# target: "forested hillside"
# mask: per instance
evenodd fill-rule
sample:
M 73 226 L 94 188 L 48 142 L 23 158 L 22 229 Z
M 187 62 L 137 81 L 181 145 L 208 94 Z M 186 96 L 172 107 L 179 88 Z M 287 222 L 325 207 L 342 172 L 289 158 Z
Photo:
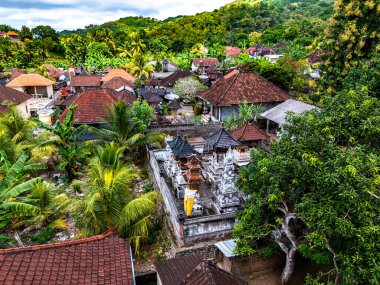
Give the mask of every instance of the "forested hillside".
M 268 0 L 256 1 L 238 0 L 213 11 L 201 13 L 191 16 L 175 16 L 163 21 L 145 17 L 127 17 L 100 25 L 91 25 L 75 31 L 66 31 L 58 32 L 48 26 L 38 26 L 32 29 L 25 26 L 19 31 L 7 25 L 0 25 L 0 30 L 7 31 L 15 31 L 20 34 L 22 43 L 15 44 L 5 39 L 0 39 L 0 55 L 2 59 L 0 66 L 0 71 L 11 67 L 28 68 L 34 68 L 48 60 L 58 65 L 66 66 L 70 64 L 96 64 L 100 69 L 103 65 L 122 66 L 127 62 L 125 51 L 131 51 L 136 42 L 140 42 L 144 47 L 144 54 L 150 59 L 164 57 L 173 58 L 172 53 L 176 53 L 176 62 L 180 65 L 188 60 L 190 52 L 201 44 L 209 48 L 209 55 L 220 57 L 226 45 L 233 45 L 244 49 L 253 44 L 258 43 L 273 44 L 283 41 L 289 42 L 289 52 L 300 58 L 309 52 L 304 47 L 320 44 L 316 39 L 322 34 L 326 25 L 326 19 L 332 15 L 332 0 L 309 0 L 303 1 L 281 0 Z

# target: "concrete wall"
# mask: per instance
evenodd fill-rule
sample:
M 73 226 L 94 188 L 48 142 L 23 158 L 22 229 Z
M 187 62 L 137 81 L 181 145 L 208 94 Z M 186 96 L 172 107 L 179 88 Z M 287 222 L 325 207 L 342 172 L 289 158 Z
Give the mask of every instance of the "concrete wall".
M 217 131 L 221 128 L 221 124 L 165 124 L 163 125 L 151 125 L 148 127 L 148 131 L 153 132 L 162 132 L 167 134 L 178 135 L 196 135 L 200 136 L 205 135 L 216 132 Z
M 53 86 L 51 85 L 49 86 L 47 86 L 46 89 L 48 97 L 48 98 L 52 98 L 54 93 L 53 90 Z
M 224 122 L 226 121 L 228 117 L 232 114 L 234 114 L 238 115 L 239 111 L 239 106 L 237 105 L 233 105 L 235 106 L 223 107 L 221 109 L 221 121 Z
M 23 118 L 28 119 L 26 118 L 30 118 L 30 110 L 31 109 L 27 108 L 27 103 L 29 101 L 27 101 L 25 102 L 24 102 L 16 106 L 17 109 Z

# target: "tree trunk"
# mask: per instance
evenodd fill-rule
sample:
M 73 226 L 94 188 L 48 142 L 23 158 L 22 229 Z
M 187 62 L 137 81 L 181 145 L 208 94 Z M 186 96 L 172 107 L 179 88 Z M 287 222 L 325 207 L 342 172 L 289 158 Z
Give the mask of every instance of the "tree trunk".
M 284 285 L 288 284 L 288 283 L 290 279 L 293 274 L 295 267 L 295 255 L 297 251 L 297 249 L 293 248 L 289 250 L 289 251 L 286 255 L 286 263 L 280 278 L 281 284 Z

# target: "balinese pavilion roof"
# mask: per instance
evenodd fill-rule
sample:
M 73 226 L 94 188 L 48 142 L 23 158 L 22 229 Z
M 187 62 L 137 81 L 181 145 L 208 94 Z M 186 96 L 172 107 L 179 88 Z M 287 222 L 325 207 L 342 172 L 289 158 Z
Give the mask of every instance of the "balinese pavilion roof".
M 185 140 L 180 137 L 176 137 L 173 141 L 169 142 L 168 143 L 171 148 L 173 155 L 179 158 L 186 158 L 192 155 L 193 154 L 197 154 L 197 153 L 191 145 Z
M 291 98 L 285 91 L 254 72 L 241 72 L 234 70 L 217 81 L 207 90 L 198 92 L 198 96 L 213 105 L 219 107 L 224 107 L 242 104 L 244 102 L 250 104 L 279 102 L 283 102 Z
M 231 134 L 227 132 L 224 128 L 222 128 L 215 133 L 209 136 L 204 138 L 208 146 L 214 148 L 212 149 L 221 148 L 227 148 L 237 146 L 239 146 L 241 143 L 233 138 Z
M 9 87 L 20 87 L 39 86 L 49 86 L 54 84 L 54 82 L 38 74 L 22 74 L 16 78 L 8 83 L 6 86 Z
M 252 124 L 246 124 L 231 133 L 232 137 L 238 141 L 243 142 L 259 141 L 268 139 L 270 137 L 269 136 L 259 129 L 256 125 Z
M 143 95 L 144 100 L 148 102 L 149 103 L 158 103 L 163 102 L 163 100 L 161 96 L 155 92 L 151 91 L 149 91 Z
M 175 99 L 169 103 L 168 108 L 171 110 L 177 110 L 181 108 L 181 107 L 180 103 L 178 99 Z
M 171 87 L 173 87 L 178 80 L 189 77 L 193 75 L 190 71 L 181 69 L 179 69 L 176 71 L 171 75 L 165 78 L 160 81 L 160 86 Z
M 107 88 L 116 90 L 123 89 L 129 89 L 133 91 L 133 90 L 135 87 L 134 83 L 131 81 L 127 80 L 124 78 L 120 76 L 116 76 L 111 79 L 103 84 L 102 87 L 103 88 Z
M 171 149 L 173 149 L 177 147 L 180 143 L 182 143 L 183 140 L 182 137 L 178 136 L 176 137 L 172 140 L 167 142 Z
M 135 79 L 133 76 L 126 71 L 122 69 L 111 69 L 108 74 L 103 77 L 102 80 L 102 81 L 106 82 L 111 80 L 112 78 L 117 77 L 121 77 L 129 81 L 134 81 Z

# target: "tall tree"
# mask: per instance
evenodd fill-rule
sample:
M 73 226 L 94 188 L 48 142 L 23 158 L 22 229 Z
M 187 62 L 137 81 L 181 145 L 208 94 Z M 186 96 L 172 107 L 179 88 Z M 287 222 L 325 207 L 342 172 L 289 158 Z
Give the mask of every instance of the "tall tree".
M 141 241 L 147 238 L 152 222 L 153 216 L 156 211 L 159 194 L 156 192 L 152 192 L 136 197 L 132 190 L 132 182 L 138 176 L 132 166 L 123 163 L 121 159 L 124 148 L 111 143 L 104 147 L 99 147 L 90 162 L 89 167 L 90 180 L 83 185 L 85 190 L 85 199 L 78 202 L 78 206 L 77 210 L 81 217 L 77 220 L 77 224 L 87 235 L 99 234 L 120 224 L 120 233 L 130 239 L 135 246 L 135 250 L 138 251 Z
M 380 22 L 380 3 L 376 1 L 340 0 L 335 2 L 334 9 L 334 14 L 329 21 L 329 27 L 326 34 L 326 42 L 331 53 L 326 65 L 328 72 L 327 78 L 328 80 L 329 92 L 338 91 L 342 88 L 342 83 L 344 79 L 348 74 L 350 69 L 357 66 L 362 61 L 370 59 L 373 53 L 378 53 L 380 49 L 380 36 L 378 29 Z
M 286 254 L 286 263 L 281 278 L 282 284 L 288 283 L 295 269 L 296 252 L 299 252 L 316 263 L 332 265 L 335 284 L 342 278 L 344 284 L 378 284 L 380 279 L 379 252 L 380 239 L 378 234 L 380 227 L 378 217 L 380 213 L 379 199 L 380 133 L 380 105 L 376 99 L 351 91 L 343 91 L 334 98 L 326 98 L 324 106 L 319 110 L 314 110 L 299 116 L 290 116 L 290 123 L 286 125 L 281 139 L 276 143 L 271 145 L 272 153 L 252 152 L 252 164 L 241 169 L 238 185 L 250 197 L 247 202 L 247 208 L 238 215 L 239 222 L 233 231 L 242 254 L 249 254 L 258 250 L 262 253 L 275 245 Z
M 83 145 L 78 143 L 77 139 L 87 131 L 87 126 L 82 126 L 78 128 L 74 127 L 74 113 L 77 106 L 72 105 L 62 123 L 59 121 L 56 122 L 55 128 L 37 120 L 36 121 L 39 127 L 43 128 L 52 134 L 52 138 L 49 140 L 42 143 L 39 147 L 52 146 L 57 147 L 60 157 L 60 168 L 65 170 L 70 181 L 75 178 L 80 167 L 82 162 L 86 159 L 87 154 L 88 154 L 86 149 Z

